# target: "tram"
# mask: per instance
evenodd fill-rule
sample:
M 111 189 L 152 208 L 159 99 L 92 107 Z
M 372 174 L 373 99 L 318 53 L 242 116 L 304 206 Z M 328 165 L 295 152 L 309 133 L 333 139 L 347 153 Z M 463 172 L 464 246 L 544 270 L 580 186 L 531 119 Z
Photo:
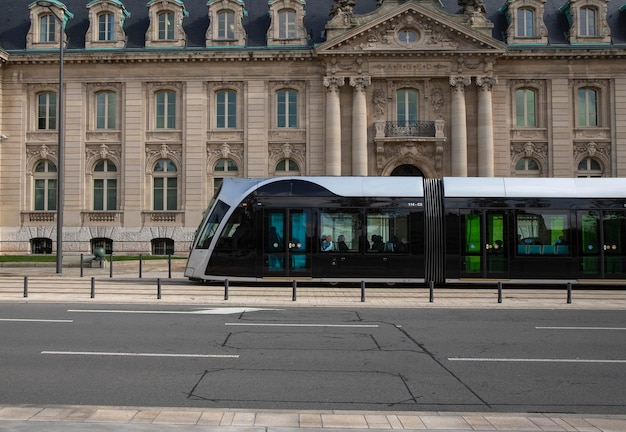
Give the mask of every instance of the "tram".
M 566 281 L 595 282 L 626 281 L 626 178 L 455 178 L 429 179 L 418 177 L 278 177 L 263 179 L 224 179 L 195 235 L 185 273 L 190 280 L 219 281 L 305 280 L 314 282 L 455 283 L 483 282 L 490 280 L 517 282 Z

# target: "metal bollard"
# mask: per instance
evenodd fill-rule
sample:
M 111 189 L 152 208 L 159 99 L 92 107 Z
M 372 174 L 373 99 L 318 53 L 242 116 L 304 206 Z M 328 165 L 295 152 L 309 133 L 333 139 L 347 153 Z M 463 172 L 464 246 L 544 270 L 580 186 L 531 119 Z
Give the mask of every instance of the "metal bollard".
M 23 293 L 23 295 L 25 298 L 28 297 L 28 276 L 24 276 Z
M 83 275 L 83 255 L 81 252 L 80 257 L 80 276 L 82 279 Z
M 170 253 L 168 256 L 168 278 L 170 278 L 171 280 L 172 274 L 172 256 Z
M 294 280 L 292 282 L 292 301 L 296 301 L 297 297 L 297 282 L 298 281 Z
M 157 299 L 161 299 L 161 279 L 159 278 L 157 278 Z
M 228 300 L 229 296 L 229 280 L 227 279 L 225 279 L 224 284 L 224 300 Z
M 434 281 L 430 281 L 429 284 L 429 302 L 434 302 Z
M 90 297 L 93 298 L 95 298 L 95 277 L 91 277 L 91 293 Z
M 571 304 L 572 302 L 572 284 L 573 283 L 569 282 L 567 284 L 567 304 Z
M 139 274 L 138 276 L 141 280 L 142 276 L 142 254 L 139 254 Z
M 502 282 L 499 281 L 497 285 L 498 289 L 498 303 L 502 303 Z
M 361 281 L 361 302 L 365 302 L 365 281 Z
M 111 252 L 109 262 L 109 275 L 112 279 L 113 275 L 113 255 Z

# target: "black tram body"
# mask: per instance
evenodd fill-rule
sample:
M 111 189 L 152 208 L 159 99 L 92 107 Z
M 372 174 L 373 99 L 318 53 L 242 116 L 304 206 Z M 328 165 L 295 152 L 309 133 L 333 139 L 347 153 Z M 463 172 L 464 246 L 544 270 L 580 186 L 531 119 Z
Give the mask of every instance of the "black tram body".
M 226 179 L 204 219 L 194 241 L 185 274 L 192 280 L 306 280 L 324 282 L 348 281 L 465 283 L 491 280 L 510 281 L 626 281 L 626 179 L 543 179 L 465 178 L 426 179 L 411 177 L 286 177 L 269 179 Z

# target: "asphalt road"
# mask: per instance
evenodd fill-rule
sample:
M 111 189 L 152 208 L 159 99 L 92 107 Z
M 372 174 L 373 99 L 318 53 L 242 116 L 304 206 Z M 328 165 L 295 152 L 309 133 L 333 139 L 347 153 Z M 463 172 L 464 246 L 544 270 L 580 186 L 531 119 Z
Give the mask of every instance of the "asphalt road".
M 248 309 L 165 305 L 0 304 L 0 404 L 75 404 L 84 405 L 275 409 L 314 409 L 509 412 L 551 412 L 617 414 L 626 412 L 626 328 L 623 311 L 523 310 L 278 308 Z

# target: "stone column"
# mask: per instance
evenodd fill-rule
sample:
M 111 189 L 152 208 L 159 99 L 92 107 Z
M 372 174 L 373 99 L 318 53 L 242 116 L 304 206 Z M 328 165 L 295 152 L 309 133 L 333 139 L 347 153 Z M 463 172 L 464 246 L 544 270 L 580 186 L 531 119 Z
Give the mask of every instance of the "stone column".
M 358 76 L 350 79 L 350 85 L 354 88 L 353 93 L 352 136 L 352 175 L 359 176 L 368 176 L 367 139 L 367 116 L 366 87 L 371 84 L 371 77 Z
M 326 112 L 326 161 L 325 159 L 326 169 L 325 174 L 331 176 L 341 176 L 341 119 L 339 89 L 344 83 L 344 77 L 329 76 L 331 77 L 324 77 L 324 86 L 327 87 Z
M 467 132 L 466 117 L 465 96 L 464 92 L 465 86 L 469 85 L 471 81 L 469 77 L 456 76 L 450 78 L 449 82 L 452 87 L 451 122 L 451 175 L 459 177 L 467 177 Z
M 497 84 L 497 77 L 485 76 L 476 78 L 476 84 L 479 88 L 478 101 L 477 137 L 478 139 L 478 175 L 482 177 L 494 177 L 495 173 L 495 159 L 493 122 L 492 87 Z

